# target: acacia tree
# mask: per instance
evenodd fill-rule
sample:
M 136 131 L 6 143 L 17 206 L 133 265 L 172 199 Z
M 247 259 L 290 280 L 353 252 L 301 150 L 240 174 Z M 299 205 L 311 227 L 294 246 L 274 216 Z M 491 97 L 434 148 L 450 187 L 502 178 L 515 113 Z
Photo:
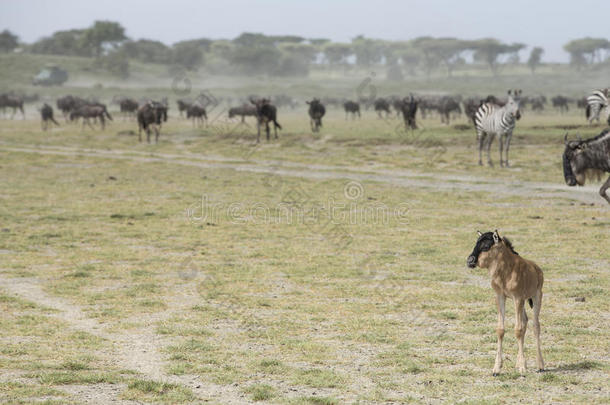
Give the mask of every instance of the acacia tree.
M 337 66 L 347 63 L 347 60 L 353 53 L 351 46 L 349 44 L 341 43 L 328 43 L 324 45 L 323 50 L 324 56 L 326 60 L 330 65 Z
M 118 23 L 109 21 L 95 21 L 93 26 L 83 31 L 82 42 L 85 46 L 90 47 L 94 50 L 94 55 L 99 58 L 102 54 L 104 47 L 108 45 L 115 45 L 127 39 L 124 28 Z
M 486 63 L 495 77 L 497 76 L 500 62 L 499 57 L 506 54 L 516 54 L 526 46 L 520 43 L 506 44 L 492 38 L 485 38 L 473 42 L 472 47 L 475 51 L 473 59 Z
M 430 45 L 434 38 L 430 37 L 420 37 L 413 40 L 414 47 L 418 49 L 421 53 L 421 59 L 420 63 L 425 72 L 427 77 L 429 78 L 431 74 L 432 70 L 436 68 L 440 62 L 438 53 L 434 51 Z
M 18 37 L 10 32 L 9 30 L 5 30 L 0 33 L 0 52 L 10 52 L 14 50 L 18 45 Z
M 367 68 L 382 61 L 384 47 L 382 41 L 366 38 L 361 35 L 352 40 L 352 47 L 353 51 L 356 56 L 356 64 L 362 67 Z
M 399 51 L 400 59 L 408 74 L 412 76 L 416 76 L 417 71 L 416 70 L 420 64 L 423 58 L 421 51 L 414 47 L 409 47 Z
M 584 66 L 588 64 L 593 64 L 597 61 L 602 62 L 601 57 L 602 51 L 606 49 L 610 49 L 610 41 L 603 38 L 596 38 L 586 37 L 584 38 L 576 39 L 569 42 L 564 45 L 564 50 L 570 54 L 570 63 L 579 70 Z
M 203 62 L 204 55 L 202 49 L 196 42 L 190 41 L 184 41 L 175 44 L 172 48 L 171 56 L 171 60 L 173 64 L 180 66 L 188 70 L 195 71 Z
M 535 47 L 531 50 L 530 55 L 527 63 L 533 75 L 534 74 L 537 67 L 541 64 L 541 58 L 544 52 L 544 49 L 540 47 Z
M 454 38 L 423 38 L 417 43 L 423 52 L 429 54 L 429 64 L 432 65 L 437 61 L 439 61 L 446 66 L 448 77 L 451 77 L 456 67 L 464 62 L 462 54 L 473 47 L 470 41 L 461 40 Z
M 73 29 L 75 30 L 62 31 L 58 31 L 52 34 L 52 36 L 43 38 L 35 42 L 29 47 L 29 51 L 33 53 L 62 55 L 85 56 L 92 56 L 91 50 L 84 45 L 82 39 L 84 30 L 80 29 Z

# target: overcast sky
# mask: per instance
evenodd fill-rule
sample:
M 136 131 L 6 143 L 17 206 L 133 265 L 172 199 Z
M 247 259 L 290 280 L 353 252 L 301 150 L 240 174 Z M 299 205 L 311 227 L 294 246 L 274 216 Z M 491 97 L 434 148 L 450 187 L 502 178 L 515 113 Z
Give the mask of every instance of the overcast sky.
M 210 1 L 158 0 L 0 0 L 0 30 L 9 29 L 26 42 L 31 42 L 59 30 L 88 27 L 95 20 L 107 20 L 118 21 L 124 26 L 129 37 L 156 39 L 168 44 L 181 40 L 201 37 L 218 38 L 233 38 L 245 31 L 269 34 L 290 34 L 308 37 L 323 37 L 338 41 L 347 41 L 360 34 L 370 37 L 393 40 L 414 38 L 420 36 L 451 36 L 466 39 L 494 37 L 507 42 L 520 42 L 545 48 L 544 61 L 567 61 L 568 57 L 561 46 L 571 39 L 587 36 L 610 38 L 610 0 L 582 0 L 576 1 L 554 0 L 511 0 L 507 1 L 473 0 L 218 0 Z

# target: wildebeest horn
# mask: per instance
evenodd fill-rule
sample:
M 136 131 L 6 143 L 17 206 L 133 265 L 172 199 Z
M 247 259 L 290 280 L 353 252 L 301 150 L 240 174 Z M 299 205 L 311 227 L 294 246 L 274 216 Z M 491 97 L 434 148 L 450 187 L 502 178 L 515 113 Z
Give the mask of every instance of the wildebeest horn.
M 568 134 L 566 131 L 564 138 L 564 144 L 567 145 L 568 143 Z

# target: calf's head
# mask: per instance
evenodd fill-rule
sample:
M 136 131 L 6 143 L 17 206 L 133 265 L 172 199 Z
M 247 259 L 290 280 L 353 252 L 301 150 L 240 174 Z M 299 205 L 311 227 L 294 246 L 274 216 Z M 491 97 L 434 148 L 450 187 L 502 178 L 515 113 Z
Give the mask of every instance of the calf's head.
M 470 268 L 474 268 L 478 266 L 483 268 L 488 267 L 489 263 L 492 258 L 493 248 L 500 243 L 501 239 L 497 231 L 493 232 L 488 232 L 482 233 L 478 231 L 478 238 L 472 252 L 467 259 L 467 266 Z

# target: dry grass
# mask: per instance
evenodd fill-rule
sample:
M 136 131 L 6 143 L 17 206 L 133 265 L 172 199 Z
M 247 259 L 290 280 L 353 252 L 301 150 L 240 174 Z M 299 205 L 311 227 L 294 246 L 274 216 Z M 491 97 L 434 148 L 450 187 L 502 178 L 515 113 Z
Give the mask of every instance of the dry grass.
M 135 124 L 116 122 L 104 133 L 66 126 L 42 135 L 36 121 L 1 121 L 0 174 L 3 184 L 0 201 L 2 277 L 38 281 L 43 292 L 81 310 L 100 327 L 100 335 L 84 332 L 35 299 L 20 299 L 8 284 L 2 285 L 0 335 L 1 400 L 14 403 L 45 399 L 54 403 L 78 403 L 69 386 L 90 386 L 93 395 L 109 384 L 120 387 L 116 400 L 176 403 L 198 400 L 308 404 L 400 402 L 501 403 L 509 402 L 598 403 L 608 401 L 608 253 L 609 209 L 592 190 L 594 206 L 571 199 L 571 195 L 538 196 L 530 184 L 501 195 L 474 186 L 530 182 L 562 186 L 560 158 L 564 130 L 547 126 L 571 125 L 582 121 L 574 116 L 524 116 L 514 139 L 512 170 L 480 168 L 476 164 L 472 131 L 461 132 L 426 120 L 425 141 L 392 131 L 398 123 L 366 118 L 360 123 L 345 122 L 341 113 L 332 110 L 321 134 L 310 136 L 304 116 L 279 113 L 285 129 L 279 142 L 252 147 L 253 134 L 224 133 L 216 127 L 199 130 L 172 118 L 158 146 L 139 145 L 134 137 L 116 135 Z M 491 378 L 495 347 L 495 308 L 486 273 L 465 268 L 465 260 L 475 241 L 475 230 L 496 229 L 513 239 L 517 252 L 538 262 L 545 272 L 545 297 L 541 317 L 546 373 L 515 374 L 516 340 L 507 332 L 505 369 L 499 378 Z M 147 375 L 140 370 L 127 370 L 117 357 L 115 335 L 151 336 L 161 359 L 162 375 Z M 371 173 L 405 170 L 425 182 L 444 180 L 467 186 L 430 188 L 403 186 L 370 180 L 354 183 L 342 168 Z M 326 170 L 298 168 L 303 174 L 281 175 L 296 164 L 334 166 Z M 201 198 L 218 207 L 213 216 L 201 217 Z M 526 335 L 526 357 L 534 366 L 532 330 Z M 273 167 L 272 174 L 236 170 L 232 167 Z M 289 221 L 280 207 L 288 206 L 305 217 Z M 213 155 L 213 166 L 199 166 L 198 154 Z M 359 216 L 376 205 L 388 216 Z M 127 151 L 120 158 L 101 154 L 106 149 Z M 16 149 L 43 148 L 52 155 Z M 510 304 L 507 311 L 508 330 L 514 318 Z M 331 203 L 336 224 L 328 224 Z M 582 128 L 583 136 L 597 130 Z M 312 173 L 332 174 L 314 179 Z

